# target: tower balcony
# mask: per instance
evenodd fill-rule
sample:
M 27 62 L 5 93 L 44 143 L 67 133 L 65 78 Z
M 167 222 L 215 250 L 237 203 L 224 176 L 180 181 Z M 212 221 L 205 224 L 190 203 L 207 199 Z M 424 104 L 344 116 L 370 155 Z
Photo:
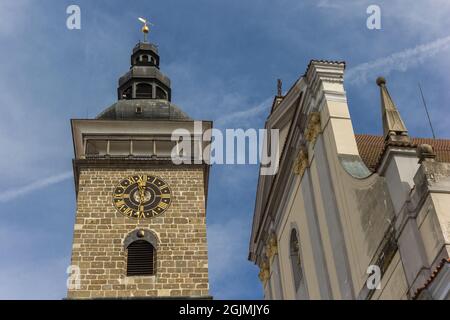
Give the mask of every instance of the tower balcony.
M 72 127 L 75 150 L 75 160 L 103 159 L 154 160 L 185 160 L 189 159 L 199 163 L 209 163 L 209 155 L 203 152 L 207 149 L 211 142 L 210 138 L 206 138 L 205 131 L 211 128 L 211 121 L 173 120 L 108 120 L 86 119 L 73 119 Z M 181 128 L 186 134 L 181 137 L 172 134 Z

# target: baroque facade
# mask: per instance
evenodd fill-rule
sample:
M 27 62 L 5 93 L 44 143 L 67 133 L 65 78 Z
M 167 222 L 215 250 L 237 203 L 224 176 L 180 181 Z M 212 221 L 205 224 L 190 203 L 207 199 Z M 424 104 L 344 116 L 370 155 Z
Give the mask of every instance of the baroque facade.
M 382 77 L 376 80 L 380 88 L 383 129 L 383 136 L 359 135 L 354 133 L 343 83 L 345 66 L 344 62 L 311 61 L 306 71 L 283 97 L 280 93 L 276 96 L 266 123 L 266 129 L 280 129 L 280 163 L 277 175 L 259 177 L 248 258 L 260 268 L 259 276 L 263 284 L 265 299 L 450 299 L 450 140 L 411 138 Z
M 183 129 L 187 134 L 192 147 L 203 150 L 208 141 L 203 141 L 202 132 L 194 134 L 194 120 L 171 102 L 171 91 L 170 80 L 159 69 L 159 58 L 157 46 L 145 41 L 137 44 L 132 51 L 130 70 L 119 79 L 118 101 L 98 115 L 95 119 L 75 119 L 71 121 L 75 155 L 73 162 L 77 203 L 71 260 L 72 274 L 67 296 L 70 299 L 114 298 L 209 298 L 208 265 L 206 234 L 206 202 L 208 190 L 209 166 L 204 158 L 194 162 L 175 165 L 172 160 L 172 152 L 179 145 L 170 138 L 174 129 Z M 201 121 L 203 131 L 212 127 L 212 121 Z

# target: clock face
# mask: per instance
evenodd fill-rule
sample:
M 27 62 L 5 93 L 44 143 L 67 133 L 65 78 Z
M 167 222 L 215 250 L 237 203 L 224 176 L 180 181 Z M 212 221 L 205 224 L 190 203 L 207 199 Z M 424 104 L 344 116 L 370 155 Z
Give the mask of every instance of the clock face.
M 120 213 L 131 218 L 150 218 L 158 216 L 165 212 L 171 204 L 171 192 L 169 187 L 161 178 L 148 175 L 134 175 L 120 181 L 120 182 L 114 190 L 113 197 L 113 204 Z

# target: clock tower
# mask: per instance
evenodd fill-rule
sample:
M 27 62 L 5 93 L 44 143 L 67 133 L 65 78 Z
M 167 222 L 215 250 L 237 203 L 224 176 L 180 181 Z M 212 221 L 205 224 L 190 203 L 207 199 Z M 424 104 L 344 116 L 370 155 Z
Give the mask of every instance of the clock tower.
M 211 143 L 203 135 L 213 124 L 209 121 L 195 121 L 171 102 L 171 80 L 160 71 L 160 59 L 157 46 L 144 40 L 134 47 L 131 56 L 131 69 L 119 79 L 117 94 L 118 101 L 102 112 L 94 119 L 71 119 L 75 156 L 73 163 L 77 205 L 73 241 L 68 295 L 69 299 L 120 298 L 209 298 L 208 267 L 206 231 L 206 207 L 209 167 L 201 152 Z M 185 134 L 183 140 L 185 147 L 187 139 L 190 150 L 178 148 L 181 140 L 173 139 L 174 130 L 182 130 Z M 175 156 L 188 160 L 181 164 L 173 160 Z

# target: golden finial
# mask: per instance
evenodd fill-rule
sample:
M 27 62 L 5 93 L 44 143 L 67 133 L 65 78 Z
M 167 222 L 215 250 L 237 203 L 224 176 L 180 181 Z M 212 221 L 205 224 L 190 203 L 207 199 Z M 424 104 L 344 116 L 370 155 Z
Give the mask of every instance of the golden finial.
M 137 19 L 144 24 L 141 30 L 144 34 L 144 42 L 147 42 L 148 38 L 148 34 L 150 30 L 148 25 L 152 25 L 153 27 L 153 24 L 147 21 L 147 19 L 140 17 Z

